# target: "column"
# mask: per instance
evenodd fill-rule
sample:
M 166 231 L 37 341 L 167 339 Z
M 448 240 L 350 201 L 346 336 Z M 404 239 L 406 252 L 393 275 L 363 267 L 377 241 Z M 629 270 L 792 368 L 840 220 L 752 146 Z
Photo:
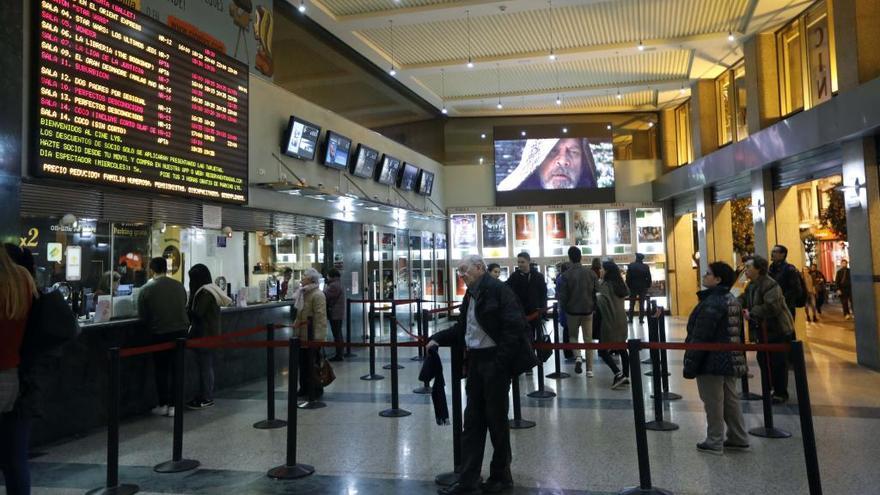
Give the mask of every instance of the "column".
M 708 270 L 708 264 L 715 260 L 715 253 L 714 244 L 711 240 L 711 235 L 709 232 L 711 221 L 711 209 L 712 189 L 708 187 L 696 192 L 696 213 L 695 213 L 699 251 L 701 255 L 699 260 L 698 277 L 699 277 Z
M 828 5 L 831 13 L 836 56 L 836 68 L 839 91 L 845 91 L 880 76 L 880 52 L 876 48 L 880 42 L 880 31 L 876 28 L 880 20 L 880 3 L 875 0 L 829 0 Z
M 707 215 L 709 224 L 707 229 L 710 248 L 710 251 L 714 253 L 714 257 L 712 261 L 722 261 L 729 264 L 735 268 L 735 264 L 733 243 L 732 219 L 730 202 L 725 202 L 711 205 L 711 214 Z
M 880 276 L 874 275 L 880 273 L 880 255 L 874 255 L 873 246 L 880 246 L 880 181 L 878 175 L 877 150 L 874 138 L 866 138 L 844 143 L 842 171 L 846 209 L 853 301 L 857 359 L 859 364 L 875 369 L 880 369 L 880 337 L 877 310 L 880 299 Z
M 775 210 L 774 233 L 775 241 L 772 245 L 781 244 L 788 249 L 787 261 L 800 270 L 805 264 L 805 257 L 803 245 L 801 241 L 800 232 L 799 210 L 797 192 L 797 185 L 783 190 L 777 190 L 773 192 Z M 805 313 L 803 307 L 796 310 L 795 329 L 799 338 L 803 338 L 806 327 Z
M 774 123 L 780 117 L 777 59 L 775 39 L 775 33 L 763 33 L 754 36 L 746 41 L 743 46 L 746 74 L 747 112 L 747 125 L 749 134 L 752 135 Z
M 660 124 L 662 140 L 661 144 L 663 165 L 665 169 L 675 168 L 678 164 L 678 158 L 676 136 L 676 125 L 674 115 L 674 109 L 667 109 L 660 112 Z
M 769 259 L 770 249 L 775 242 L 775 209 L 772 192 L 772 179 L 770 169 L 751 171 L 752 196 L 751 207 L 754 226 L 754 234 L 755 254 Z
M 0 196 L 3 206 L 0 210 L 0 241 L 18 244 L 20 212 L 20 196 L 23 141 L 22 125 L 23 77 L 23 0 L 0 1 L 0 19 L 3 19 L 3 29 L 0 29 L 0 93 L 0 137 Z
M 691 132 L 695 159 L 706 155 L 718 149 L 718 140 L 715 84 L 714 80 L 699 80 L 692 86 L 691 103 Z
M 676 217 L 666 224 L 671 227 L 671 234 L 668 244 L 668 257 L 670 266 L 668 273 L 669 292 L 672 300 L 671 309 L 671 314 L 684 316 L 688 315 L 696 305 L 697 301 L 696 293 L 699 289 L 698 284 L 699 277 L 696 269 L 692 268 L 692 256 L 694 252 L 693 214 L 686 214 L 680 217 Z

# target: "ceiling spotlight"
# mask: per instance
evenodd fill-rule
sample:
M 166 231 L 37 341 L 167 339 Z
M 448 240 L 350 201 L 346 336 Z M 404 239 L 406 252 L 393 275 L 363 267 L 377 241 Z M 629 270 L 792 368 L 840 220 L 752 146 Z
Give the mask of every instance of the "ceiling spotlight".
M 441 110 L 441 113 L 445 115 L 449 114 L 448 113 L 448 111 L 445 105 L 444 105 Z
M 482 139 L 486 139 L 486 137 L 487 137 L 485 133 L 481 133 L 480 138 Z
M 609 123 L 606 127 L 607 130 L 611 130 L 612 128 L 612 127 Z
M 503 106 L 501 102 L 499 101 L 496 106 L 496 108 L 500 110 L 501 109 L 503 109 Z
M 556 100 L 555 101 L 556 105 L 561 105 L 562 103 L 561 97 L 557 96 Z
M 521 130 L 521 136 L 524 137 L 525 137 L 527 133 L 526 132 L 524 129 L 522 132 Z
M 303 0 L 301 0 L 299 5 L 298 10 L 300 13 L 305 13 L 306 11 L 305 1 Z
M 731 30 L 728 34 L 727 39 L 730 42 L 735 42 L 736 38 L 734 34 L 733 34 Z
M 397 72 L 393 66 L 392 66 L 389 71 L 389 75 L 394 76 L 396 76 Z
M 563 127 L 562 130 L 563 133 L 567 133 L 568 131 L 569 130 L 565 127 Z
M 622 99 L 622 95 L 618 89 L 617 95 L 616 93 L 616 97 L 619 101 L 620 100 Z
M 645 50 L 645 46 L 641 40 L 640 39 L 637 47 L 639 51 L 643 51 Z
M 648 122 L 648 127 L 650 128 L 654 126 L 654 122 Z
M 479 164 L 483 164 L 484 163 L 484 159 L 485 158 L 481 157 L 479 159 Z
M 474 67 L 474 63 L 469 59 L 466 65 L 468 69 L 472 69 Z
M 551 52 L 548 57 L 550 61 L 555 61 L 557 60 L 557 56 L 551 50 Z
M 684 86 L 682 85 L 680 88 L 679 92 L 682 96 L 683 95 L 686 93 L 686 90 Z

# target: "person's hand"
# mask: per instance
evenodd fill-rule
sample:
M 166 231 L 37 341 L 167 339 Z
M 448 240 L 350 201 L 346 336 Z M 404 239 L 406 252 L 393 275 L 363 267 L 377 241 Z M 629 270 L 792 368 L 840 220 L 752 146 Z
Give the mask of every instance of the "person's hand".
M 743 317 L 745 320 L 749 320 L 750 318 L 750 314 L 748 309 L 743 309 L 742 313 Z
M 429 340 L 425 347 L 426 351 L 426 352 L 430 352 L 433 349 L 439 348 L 439 344 L 435 341 L 433 340 Z

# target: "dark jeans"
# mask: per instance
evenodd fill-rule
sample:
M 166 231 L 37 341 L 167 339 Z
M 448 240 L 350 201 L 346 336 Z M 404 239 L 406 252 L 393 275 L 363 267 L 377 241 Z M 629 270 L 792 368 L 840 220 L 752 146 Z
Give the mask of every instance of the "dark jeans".
M 769 378 L 772 394 L 786 399 L 789 397 L 788 388 L 788 374 L 787 353 L 781 352 L 770 353 L 758 352 L 757 355 L 758 362 L 762 373 L 770 373 Z M 781 337 L 773 337 L 769 338 L 768 343 L 788 343 L 792 341 L 792 335 Z M 770 366 L 769 371 L 766 367 L 768 356 L 769 353 L 769 362 Z
M 647 289 L 642 290 L 631 290 L 629 298 L 629 304 L 628 317 L 630 321 L 632 321 L 634 312 L 634 306 L 637 297 L 638 299 L 639 317 L 640 323 L 645 316 L 645 304 L 647 297 Z
M 342 357 L 344 353 L 344 347 L 342 344 L 344 341 L 342 325 L 342 320 L 329 320 L 330 325 L 334 340 L 336 343 L 340 344 L 336 346 L 336 357 Z
M 610 351 L 601 348 L 598 352 L 599 356 L 611 370 L 616 375 L 622 372 L 624 376 L 629 376 L 629 365 L 628 352 L 625 350 Z M 617 365 L 612 355 L 617 353 L 620 357 L 621 361 L 622 371 Z
M 155 372 L 156 388 L 159 406 L 167 406 L 175 404 L 172 397 L 173 383 L 173 376 L 175 349 L 153 353 Z M 172 342 L 179 338 L 184 336 L 184 332 L 171 332 L 160 334 L 153 334 L 152 339 L 153 344 Z
M 846 291 L 841 291 L 840 298 L 842 306 L 843 315 L 846 316 L 851 313 L 851 293 Z
M 23 417 L 20 413 L 14 411 L 0 415 L 0 464 L 5 480 L 5 485 L 7 495 L 25 495 L 30 494 L 30 477 L 28 459 L 28 452 L 31 424 L 30 418 Z
M 214 350 L 207 348 L 193 348 L 199 373 L 199 394 L 198 399 L 206 401 L 212 401 L 215 381 L 214 366 Z
M 299 351 L 299 389 L 306 392 L 308 399 L 315 399 L 319 397 L 323 394 L 323 389 L 318 380 L 315 370 L 315 366 L 318 361 L 318 350 L 309 348 L 301 348 Z
M 462 461 L 459 482 L 467 486 L 476 486 L 479 482 L 485 447 L 487 431 L 493 446 L 493 454 L 490 466 L 490 479 L 502 481 L 511 481 L 510 465 L 512 458 L 508 418 L 510 379 L 508 372 L 497 365 L 495 349 L 477 350 L 468 350 L 468 374 L 466 384 L 467 405 L 464 414 L 464 421 L 461 439 L 462 445 Z
M 562 329 L 562 343 L 570 343 L 570 338 L 569 329 L 567 324 L 563 324 L 559 323 Z M 563 352 L 565 359 L 574 359 L 574 350 L 564 349 Z

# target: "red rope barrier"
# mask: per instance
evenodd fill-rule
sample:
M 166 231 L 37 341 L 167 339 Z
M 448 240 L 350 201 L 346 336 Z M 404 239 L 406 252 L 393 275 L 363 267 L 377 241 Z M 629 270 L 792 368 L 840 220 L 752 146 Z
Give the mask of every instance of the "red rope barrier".
M 533 343 L 532 347 L 536 349 L 547 349 L 552 350 L 556 349 L 567 350 L 625 350 L 628 348 L 626 343 L 614 342 L 616 343 L 563 343 L 559 344 L 551 343 Z
M 717 351 L 735 351 L 782 352 L 789 352 L 791 348 L 790 344 L 745 344 L 723 343 L 701 343 L 667 342 L 663 343 L 655 342 L 645 342 L 641 344 L 641 348 L 646 349 L 688 350 Z
M 349 301 L 352 303 L 390 303 L 394 305 L 412 304 L 420 302 L 424 303 L 428 303 L 431 301 L 427 301 L 418 299 L 391 299 L 369 300 L 358 300 L 350 299 Z
M 168 343 L 157 344 L 138 347 L 128 348 L 120 350 L 120 357 L 128 357 L 150 353 L 164 351 L 173 349 L 176 343 L 170 342 Z
M 266 330 L 266 325 L 260 326 L 220 335 L 214 336 L 203 337 L 187 341 L 187 347 L 197 347 L 202 348 L 213 347 L 209 344 L 229 341 L 236 338 L 244 337 L 256 334 Z M 156 344 L 122 349 L 120 352 L 120 357 L 128 357 L 173 349 L 175 344 L 173 342 L 169 343 Z M 276 328 L 284 328 L 288 325 L 272 324 Z

